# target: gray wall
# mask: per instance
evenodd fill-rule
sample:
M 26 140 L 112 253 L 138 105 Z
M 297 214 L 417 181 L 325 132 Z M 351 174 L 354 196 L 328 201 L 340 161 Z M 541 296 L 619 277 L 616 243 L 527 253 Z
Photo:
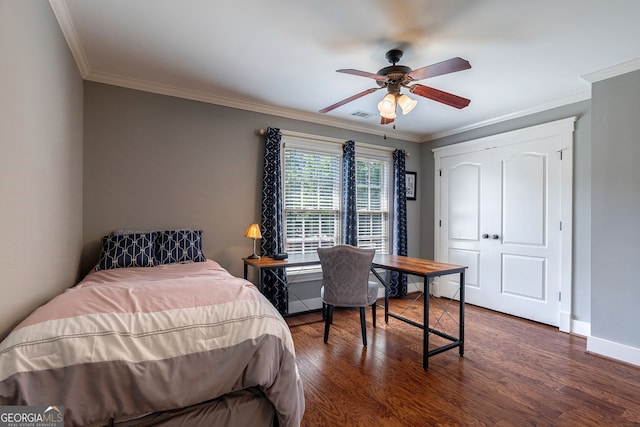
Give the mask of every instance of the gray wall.
M 242 275 L 242 259 L 252 252 L 252 241 L 242 236 L 246 228 L 252 222 L 260 222 L 260 200 L 263 148 L 263 138 L 256 133 L 258 129 L 270 126 L 287 130 L 405 149 L 410 153 L 407 162 L 407 170 L 419 170 L 421 149 L 418 144 L 288 119 L 96 83 L 85 82 L 84 207 L 84 245 L 82 269 L 86 271 L 96 263 L 99 250 L 99 238 L 115 229 L 153 229 L 179 227 L 191 227 L 204 229 L 203 245 L 206 256 L 217 261 L 235 275 Z M 408 202 L 409 253 L 417 256 L 419 252 L 420 206 L 417 202 Z
M 591 113 L 589 100 L 516 119 L 431 141 L 422 145 L 421 212 L 422 233 L 421 240 L 421 255 L 426 258 L 433 258 L 434 250 L 434 166 L 433 148 L 471 140 L 577 115 L 574 137 L 574 189 L 573 212 L 574 216 L 573 233 L 573 284 L 572 307 L 573 319 L 586 322 L 591 320 L 591 161 Z
M 40 1 L 2 0 L 0 4 L 0 178 L 0 323 L 0 338 L 4 337 L 15 324 L 35 308 L 77 281 L 82 239 L 82 80 L 48 2 Z
M 640 256 L 640 70 L 593 84 L 592 92 L 593 137 L 592 166 L 592 197 L 591 201 L 592 217 L 592 295 L 591 301 L 592 315 L 592 336 L 640 349 L 640 311 L 637 306 L 640 299 L 640 287 L 638 283 L 638 267 Z

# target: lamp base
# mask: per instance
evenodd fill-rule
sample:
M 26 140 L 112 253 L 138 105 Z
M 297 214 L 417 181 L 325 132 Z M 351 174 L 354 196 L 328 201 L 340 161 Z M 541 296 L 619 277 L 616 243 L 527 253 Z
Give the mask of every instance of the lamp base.
M 260 259 L 260 255 L 259 257 L 256 253 L 256 240 L 254 237 L 253 242 L 253 254 L 248 257 L 248 259 Z

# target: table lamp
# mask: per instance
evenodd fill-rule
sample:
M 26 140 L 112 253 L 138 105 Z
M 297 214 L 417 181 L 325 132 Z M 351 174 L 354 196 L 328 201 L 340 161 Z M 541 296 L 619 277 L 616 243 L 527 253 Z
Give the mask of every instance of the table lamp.
M 249 226 L 243 236 L 253 239 L 253 254 L 248 257 L 250 259 L 258 259 L 261 257 L 256 254 L 256 239 L 260 239 L 262 237 L 260 229 L 258 225 L 254 223 Z

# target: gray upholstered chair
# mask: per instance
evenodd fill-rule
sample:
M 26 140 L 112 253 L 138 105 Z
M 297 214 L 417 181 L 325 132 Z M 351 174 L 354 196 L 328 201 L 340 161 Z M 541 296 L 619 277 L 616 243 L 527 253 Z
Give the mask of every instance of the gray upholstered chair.
M 323 273 L 323 285 L 321 289 L 321 295 L 323 303 L 323 313 L 325 321 L 324 342 L 328 341 L 329 328 L 333 320 L 333 306 L 352 307 L 359 307 L 363 345 L 367 346 L 365 315 L 365 307 L 372 306 L 373 326 L 376 327 L 376 302 L 378 290 L 378 284 L 368 280 L 373 258 L 375 253 L 375 249 L 362 249 L 348 245 L 340 245 L 332 247 L 317 249 Z

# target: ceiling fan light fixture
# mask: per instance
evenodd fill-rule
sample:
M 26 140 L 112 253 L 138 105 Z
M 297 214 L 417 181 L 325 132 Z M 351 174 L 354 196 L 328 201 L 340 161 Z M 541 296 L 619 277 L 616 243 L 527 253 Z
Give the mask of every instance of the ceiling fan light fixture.
M 387 94 L 378 104 L 378 109 L 381 115 L 381 116 L 389 118 L 395 118 L 396 116 L 395 112 L 396 108 L 396 100 L 395 95 L 391 94 Z
M 406 95 L 402 93 L 397 99 L 397 103 L 401 108 L 404 116 L 410 112 L 414 109 L 417 104 L 417 101 L 412 99 Z

